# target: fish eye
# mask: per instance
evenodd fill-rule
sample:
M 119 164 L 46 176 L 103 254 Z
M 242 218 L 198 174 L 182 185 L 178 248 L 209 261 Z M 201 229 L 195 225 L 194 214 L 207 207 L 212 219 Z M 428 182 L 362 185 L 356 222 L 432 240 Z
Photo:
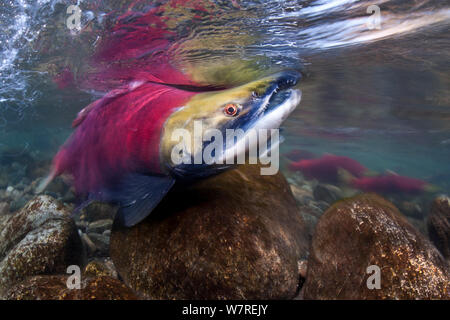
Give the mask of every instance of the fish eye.
M 224 113 L 229 116 L 236 116 L 238 112 L 238 106 L 235 104 L 226 104 L 224 108 Z

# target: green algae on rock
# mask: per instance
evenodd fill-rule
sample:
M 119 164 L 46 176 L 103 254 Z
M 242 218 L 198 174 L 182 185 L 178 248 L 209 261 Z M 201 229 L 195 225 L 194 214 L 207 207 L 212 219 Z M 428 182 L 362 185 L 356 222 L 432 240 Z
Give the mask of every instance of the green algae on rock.
M 12 285 L 30 276 L 45 274 L 65 273 L 68 266 L 73 264 L 82 265 L 81 243 L 75 225 L 68 211 L 58 202 L 49 196 L 41 195 L 32 200 L 20 211 L 1 220 L 0 229 L 0 295 Z
M 260 166 L 246 165 L 200 182 L 185 189 L 171 192 L 166 198 L 146 220 L 131 228 L 123 228 L 115 224 L 111 235 L 110 254 L 118 272 L 127 284 L 146 298 L 165 299 L 285 299 L 294 297 L 299 285 L 298 261 L 306 255 L 307 244 L 305 226 L 289 187 L 282 175 L 260 176 Z
M 446 259 L 450 260 L 450 197 L 442 196 L 435 199 L 432 205 L 428 219 L 427 223 L 429 236 L 431 240 L 440 251 Z
M 449 299 L 449 286 L 450 275 L 449 266 L 435 247 L 414 228 L 393 204 L 374 194 L 364 194 L 348 199 L 339 201 L 326 211 L 319 221 L 312 242 L 304 292 L 304 299 Z M 374 271 L 368 272 L 367 268 L 374 265 L 380 268 L 380 289 L 369 289 L 367 283 Z

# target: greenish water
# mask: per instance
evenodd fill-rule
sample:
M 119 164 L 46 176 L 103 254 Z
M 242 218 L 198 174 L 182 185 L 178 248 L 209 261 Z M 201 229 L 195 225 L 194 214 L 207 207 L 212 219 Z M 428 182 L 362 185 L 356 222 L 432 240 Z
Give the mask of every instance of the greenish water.
M 164 13 L 170 20 L 168 27 L 173 34 L 169 48 L 175 65 L 213 83 L 238 84 L 270 71 L 290 68 L 301 70 L 306 76 L 301 85 L 304 100 L 284 125 L 282 153 L 300 148 L 317 154 L 331 153 L 353 158 L 371 170 L 381 173 L 390 170 L 402 175 L 422 179 L 438 187 L 437 193 L 450 193 L 450 110 L 448 53 L 450 48 L 448 34 L 450 8 L 440 1 L 426 1 L 414 6 L 404 1 L 197 1 L 206 8 L 206 12 L 168 5 L 166 1 L 139 1 L 134 10 L 146 10 L 160 6 L 168 6 Z M 126 11 L 131 1 L 81 1 L 83 33 L 70 32 L 65 25 L 67 7 L 72 1 L 42 0 L 11 0 L 0 3 L 0 82 L 0 150 L 3 162 L 9 164 L 29 153 L 34 160 L 50 159 L 71 132 L 70 124 L 79 110 L 104 93 L 74 84 L 60 89 L 53 80 L 56 74 L 68 66 L 82 78 L 89 56 L 95 51 L 98 38 L 104 34 L 109 22 Z M 365 11 L 370 4 L 379 4 L 381 11 L 381 29 L 369 30 L 366 24 L 369 14 Z M 229 73 L 207 73 L 219 65 L 229 65 Z

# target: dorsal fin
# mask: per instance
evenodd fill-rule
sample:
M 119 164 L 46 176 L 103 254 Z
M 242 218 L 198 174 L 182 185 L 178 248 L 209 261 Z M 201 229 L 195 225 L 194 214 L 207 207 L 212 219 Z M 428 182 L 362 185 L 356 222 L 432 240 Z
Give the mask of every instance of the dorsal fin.
M 84 108 L 78 113 L 76 118 L 73 120 L 72 124 L 72 128 L 75 128 L 80 125 L 92 109 L 98 104 L 99 100 L 96 100 Z
M 112 90 L 105 95 L 101 98 L 93 102 L 84 108 L 78 113 L 76 118 L 72 123 L 72 127 L 75 128 L 81 124 L 90 112 L 93 109 L 98 106 L 107 104 L 110 100 L 119 96 L 127 93 L 134 90 L 146 82 L 142 81 L 132 81 L 124 86 L 120 88 Z

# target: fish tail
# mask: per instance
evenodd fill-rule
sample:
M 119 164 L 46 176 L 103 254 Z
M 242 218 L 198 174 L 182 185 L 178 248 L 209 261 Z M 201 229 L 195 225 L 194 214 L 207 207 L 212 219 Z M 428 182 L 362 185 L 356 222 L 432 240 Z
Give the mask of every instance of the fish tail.
M 437 193 L 442 191 L 442 188 L 439 187 L 435 185 L 430 184 L 426 184 L 423 189 L 424 189 L 425 192 L 430 193 Z
M 38 194 L 43 192 L 46 188 L 53 180 L 56 176 L 60 175 L 64 170 L 63 169 L 63 164 L 65 157 L 65 150 L 61 149 L 55 157 L 49 174 L 41 181 L 35 190 L 35 194 Z
M 57 175 L 57 171 L 56 168 L 53 167 L 51 171 L 48 176 L 43 179 L 35 190 L 35 194 L 39 194 L 43 192 L 46 188 L 53 180 Z
M 338 177 L 338 181 L 343 184 L 351 185 L 356 179 L 350 172 L 342 168 L 339 168 L 338 171 L 337 175 Z

